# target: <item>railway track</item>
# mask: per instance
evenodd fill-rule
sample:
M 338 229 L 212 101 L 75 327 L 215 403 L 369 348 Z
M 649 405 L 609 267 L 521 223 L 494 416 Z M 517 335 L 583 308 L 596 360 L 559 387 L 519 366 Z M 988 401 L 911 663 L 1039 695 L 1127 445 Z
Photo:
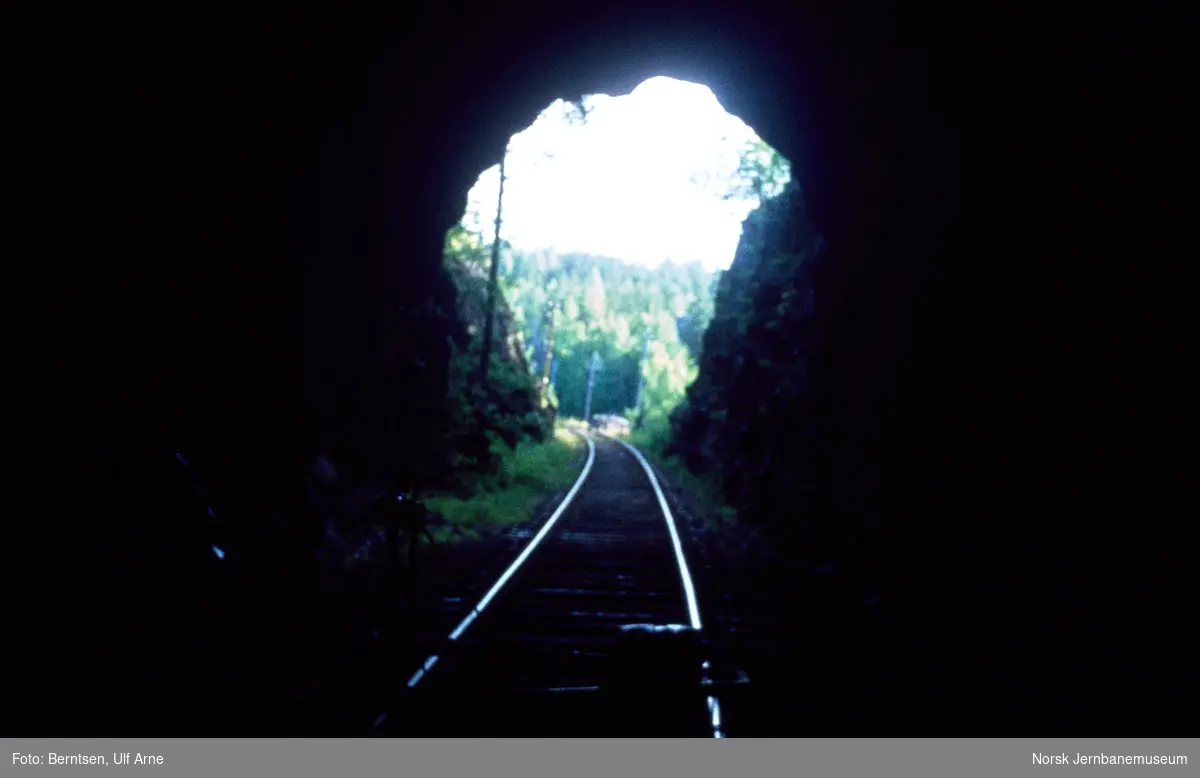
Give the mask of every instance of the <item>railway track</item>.
M 374 722 L 377 736 L 551 736 L 555 737 L 642 736 L 725 737 L 718 701 L 722 686 L 710 660 L 694 584 L 673 514 L 653 471 L 637 450 L 620 440 L 587 437 L 587 460 L 574 486 L 519 553 L 486 590 L 464 599 L 454 615 L 462 618 L 415 668 L 390 708 Z

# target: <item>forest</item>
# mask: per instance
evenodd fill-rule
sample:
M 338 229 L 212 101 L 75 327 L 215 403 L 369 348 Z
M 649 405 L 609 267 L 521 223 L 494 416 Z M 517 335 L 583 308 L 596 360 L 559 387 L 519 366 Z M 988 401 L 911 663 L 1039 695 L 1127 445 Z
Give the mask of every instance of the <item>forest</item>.
M 703 333 L 712 317 L 712 296 L 718 276 L 695 264 L 665 263 L 651 270 L 611 258 L 579 253 L 556 254 L 552 248 L 529 252 L 514 251 L 506 255 L 502 279 L 504 297 L 520 333 L 526 360 L 532 373 L 544 387 L 561 416 L 583 418 L 592 354 L 597 355 L 590 411 L 594 414 L 614 414 L 638 417 L 649 423 L 665 420 L 684 395 L 687 385 L 695 378 Z
M 683 477 L 702 475 L 697 485 L 718 497 L 720 473 L 710 460 L 693 452 L 694 419 L 719 416 L 724 410 L 711 378 L 688 396 L 707 360 L 722 370 L 741 342 L 751 313 L 759 270 L 787 274 L 798 259 L 793 253 L 761 259 L 763 226 L 781 218 L 776 201 L 795 203 L 787 160 L 759 139 L 744 146 L 737 166 L 718 187 L 717 196 L 747 198 L 763 204 L 747 221 L 734 265 L 729 271 L 710 271 L 698 263 L 663 262 L 652 267 L 588 253 L 514 247 L 502 238 L 493 258 L 494 238 L 467 227 L 487 222 L 480 214 L 469 214 L 445 236 L 443 264 L 457 291 L 449 381 L 434 470 L 420 476 L 434 509 L 453 517 L 469 514 L 489 523 L 524 519 L 526 509 L 509 516 L 476 508 L 483 494 L 487 503 L 520 480 L 500 475 L 514 469 L 513 458 L 553 440 L 555 419 L 614 414 L 633 421 L 635 441 L 670 466 L 690 465 Z M 496 261 L 497 284 L 488 380 L 479 381 L 479 363 L 486 327 L 489 268 Z M 789 291 L 770 310 L 784 317 L 804 301 Z M 760 356 L 745 353 L 737 358 L 759 364 Z M 717 333 L 707 334 L 714 317 L 720 321 Z M 716 350 L 706 361 L 706 347 Z

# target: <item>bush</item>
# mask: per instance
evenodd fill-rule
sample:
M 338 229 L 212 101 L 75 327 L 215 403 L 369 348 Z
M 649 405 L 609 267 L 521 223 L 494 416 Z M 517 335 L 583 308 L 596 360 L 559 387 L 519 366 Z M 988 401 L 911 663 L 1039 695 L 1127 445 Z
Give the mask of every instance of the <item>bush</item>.
M 462 533 L 471 536 L 479 530 L 519 524 L 530 520 L 540 501 L 548 492 L 571 485 L 577 476 L 579 461 L 584 445 L 581 439 L 564 428 L 558 428 L 548 439 L 541 441 L 529 439 L 520 441 L 515 448 L 510 448 L 499 439 L 493 440 L 491 452 L 499 461 L 494 472 L 480 478 L 470 496 L 448 496 L 426 499 L 427 507 L 441 515 Z

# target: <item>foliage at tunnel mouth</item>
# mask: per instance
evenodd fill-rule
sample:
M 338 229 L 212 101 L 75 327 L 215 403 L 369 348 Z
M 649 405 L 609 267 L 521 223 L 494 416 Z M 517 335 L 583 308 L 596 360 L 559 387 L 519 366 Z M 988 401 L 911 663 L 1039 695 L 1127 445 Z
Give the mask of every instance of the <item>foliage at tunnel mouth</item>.
M 514 245 L 505 232 L 512 207 L 511 172 L 503 172 L 505 189 L 500 189 L 501 168 L 483 172 L 462 220 L 446 234 L 444 261 L 459 293 L 459 317 L 466 335 L 452 360 L 449 404 L 459 432 L 447 436 L 465 443 L 476 432 L 469 454 L 450 452 L 446 457 L 459 471 L 453 479 L 461 486 L 498 468 L 500 460 L 487 453 L 493 439 L 502 438 L 512 449 L 523 439 L 541 439 L 555 415 L 615 414 L 635 421 L 639 441 L 656 455 L 671 441 L 671 415 L 681 413 L 687 390 L 701 372 L 706 332 L 714 316 L 714 298 L 726 271 L 695 260 L 646 263 L 590 251 Z M 747 213 L 788 191 L 791 164 L 735 117 L 728 117 L 745 132 L 732 146 L 723 135 L 724 157 L 697 164 L 688 172 L 686 184 L 716 202 L 733 202 Z M 536 166 L 555 164 L 555 150 L 530 149 L 538 126 L 585 127 L 612 98 L 604 95 L 554 102 L 530 129 L 513 137 L 504 161 L 533 156 Z M 522 399 L 514 406 L 479 400 L 480 387 L 472 385 L 471 353 L 482 346 L 481 334 L 486 328 L 489 265 L 495 262 L 497 277 L 492 364 L 500 366 L 486 391 L 496 396 Z M 670 79 L 651 79 L 640 87 L 671 88 Z M 491 189 L 483 184 L 494 173 Z

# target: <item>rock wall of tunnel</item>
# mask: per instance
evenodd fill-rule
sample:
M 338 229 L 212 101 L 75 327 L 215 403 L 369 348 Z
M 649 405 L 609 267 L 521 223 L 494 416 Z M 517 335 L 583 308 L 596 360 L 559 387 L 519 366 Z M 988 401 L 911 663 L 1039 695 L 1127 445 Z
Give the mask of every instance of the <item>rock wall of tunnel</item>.
M 1089 433 L 1089 415 L 1115 387 L 1085 387 L 1079 324 L 1059 325 L 1053 307 L 1083 301 L 1062 296 L 1063 281 L 1076 275 L 1088 237 L 1066 225 L 1091 196 L 1074 173 L 1091 136 L 1074 134 L 1094 96 L 1071 88 L 1080 74 L 1048 75 L 1067 44 L 1046 22 L 1014 13 L 809 2 L 785 11 L 749 3 L 685 11 L 655 4 L 494 12 L 446 2 L 415 20 L 401 9 L 376 4 L 278 17 L 241 8 L 132 45 L 112 81 L 132 121 L 110 152 L 135 161 L 121 173 L 137 237 L 129 257 L 95 295 L 93 381 L 83 390 L 103 466 L 72 467 L 97 484 L 88 504 L 122 505 L 121 518 L 71 535 L 70 574 L 90 582 L 73 602 L 80 615 L 41 637 L 82 640 L 103 630 L 110 645 L 62 682 L 114 676 L 95 667 L 126 667 L 195 639 L 213 565 L 203 520 L 163 521 L 164 512 L 187 516 L 162 474 L 173 450 L 186 449 L 210 477 L 221 511 L 254 551 L 241 583 L 293 604 L 313 596 L 306 556 L 318 532 L 302 512 L 304 470 L 315 454 L 333 449 L 370 477 L 385 478 L 418 459 L 434 430 L 425 411 L 445 393 L 446 339 L 412 317 L 426 300 L 452 307 L 453 289 L 438 262 L 446 229 L 462 215 L 466 193 L 480 171 L 498 162 L 505 142 L 555 98 L 593 92 L 621 94 L 649 76 L 667 75 L 709 85 L 723 104 L 790 159 L 828 253 L 816 290 L 821 349 L 812 367 L 819 405 L 806 414 L 841 418 L 833 478 L 857 483 L 921 462 L 905 485 L 906 549 L 922 556 L 930 575 L 912 585 L 930 592 L 968 572 L 977 598 L 1000 596 L 984 584 L 1017 565 L 1038 627 L 1060 613 L 1086 616 L 1066 578 L 1085 579 L 1111 557 L 1117 533 L 1090 520 L 1083 506 L 1104 503 L 1095 484 L 1112 442 Z M 178 605 L 157 624 L 98 630 L 105 598 L 119 597 L 135 611 L 166 595 Z M 230 594 L 223 619 L 236 626 L 253 615 Z M 940 542 L 994 527 L 996 542 Z M 202 665 L 203 640 L 198 639 L 180 665 Z M 779 421 L 804 434 L 799 417 Z M 1140 562 L 1159 558 L 1142 547 Z

